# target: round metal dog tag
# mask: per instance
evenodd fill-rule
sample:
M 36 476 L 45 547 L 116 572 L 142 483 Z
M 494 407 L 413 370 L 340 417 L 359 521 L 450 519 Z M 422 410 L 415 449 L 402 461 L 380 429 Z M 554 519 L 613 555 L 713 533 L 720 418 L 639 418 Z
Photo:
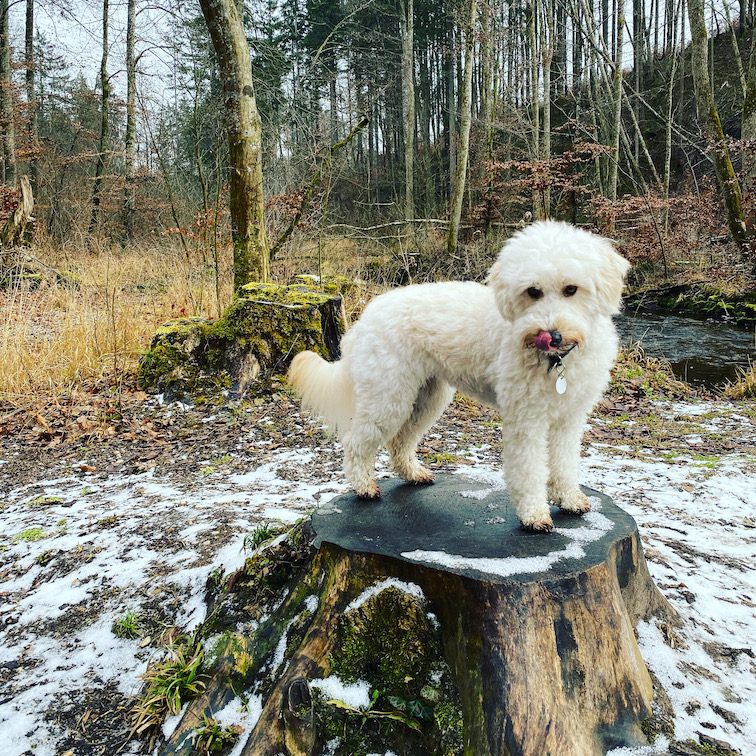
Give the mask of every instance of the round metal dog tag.
M 558 375 L 557 379 L 555 384 L 556 392 L 561 395 L 565 393 L 567 389 L 567 381 L 564 375 Z

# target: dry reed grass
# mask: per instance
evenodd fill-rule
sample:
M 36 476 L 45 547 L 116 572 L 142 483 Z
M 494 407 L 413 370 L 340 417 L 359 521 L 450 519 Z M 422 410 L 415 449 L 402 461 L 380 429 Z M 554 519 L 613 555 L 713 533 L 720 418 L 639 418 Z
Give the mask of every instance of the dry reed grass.
M 749 369 L 738 369 L 737 379 L 725 386 L 724 391 L 725 396 L 732 399 L 756 399 L 756 364 L 751 364 Z
M 148 346 L 157 326 L 169 319 L 187 315 L 214 316 L 230 299 L 231 289 L 229 273 L 224 273 L 217 293 L 214 272 L 175 249 L 143 246 L 126 249 L 103 249 L 90 253 L 83 250 L 42 248 L 33 249 L 33 255 L 50 268 L 70 272 L 75 285 L 46 274 L 39 288 L 31 288 L 27 282 L 22 281 L 0 292 L 0 399 L 18 407 L 46 396 L 56 396 L 82 383 L 116 386 L 135 370 L 139 354 Z

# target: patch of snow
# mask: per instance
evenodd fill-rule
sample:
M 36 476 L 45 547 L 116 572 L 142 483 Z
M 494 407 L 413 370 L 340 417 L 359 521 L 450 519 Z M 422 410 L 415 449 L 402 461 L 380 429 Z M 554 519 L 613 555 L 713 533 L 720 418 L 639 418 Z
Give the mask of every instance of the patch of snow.
M 295 511 L 281 507 L 267 507 L 263 512 L 264 517 L 286 523 L 294 523 L 301 519 L 304 513 Z
M 169 715 L 163 723 L 162 726 L 162 731 L 165 738 L 167 740 L 172 736 L 175 731 L 188 707 L 188 702 L 183 705 L 178 713 L 174 715 Z
M 633 748 L 627 747 L 621 747 L 615 748 L 607 752 L 606 756 L 652 756 L 655 754 L 667 754 L 669 747 L 669 741 L 664 735 L 659 735 L 654 743 L 650 745 Z
M 305 602 L 304 601 L 306 610 L 312 614 L 316 613 L 319 603 L 319 598 L 315 595 L 311 595 L 306 597 Z
M 275 674 L 283 662 L 288 641 L 288 633 L 292 625 L 298 617 L 294 616 L 287 624 L 280 637 L 270 663 L 270 669 L 272 674 Z
M 366 681 L 359 680 L 354 683 L 347 683 L 343 681 L 336 675 L 332 675 L 323 679 L 317 679 L 309 681 L 310 687 L 322 692 L 327 699 L 340 701 L 356 709 L 367 710 L 370 705 L 370 687 Z
M 552 569 L 555 564 L 566 559 L 579 559 L 585 556 L 585 551 L 581 544 L 586 544 L 599 539 L 612 529 L 612 522 L 600 512 L 595 510 L 583 515 L 582 520 L 587 526 L 571 528 L 555 528 L 555 532 L 565 537 L 568 541 L 567 545 L 561 549 L 542 556 L 522 557 L 478 558 L 470 557 L 438 551 L 418 550 L 402 552 L 404 558 L 413 561 L 435 564 L 454 570 L 470 570 L 501 577 L 545 571 Z M 600 500 L 594 497 L 593 504 L 595 508 L 600 507 Z
M 413 583 L 404 582 L 394 578 L 389 578 L 366 589 L 346 607 L 345 612 L 349 612 L 359 608 L 369 600 L 388 588 L 393 587 L 418 599 L 419 601 L 424 602 L 425 598 L 423 591 L 419 586 Z
M 236 725 L 242 728 L 242 732 L 233 747 L 229 752 L 227 756 L 240 756 L 246 745 L 248 738 L 258 721 L 263 709 L 262 699 L 260 695 L 254 694 L 249 697 L 245 706 L 240 699 L 234 699 L 216 715 L 216 719 L 222 716 L 226 726 Z

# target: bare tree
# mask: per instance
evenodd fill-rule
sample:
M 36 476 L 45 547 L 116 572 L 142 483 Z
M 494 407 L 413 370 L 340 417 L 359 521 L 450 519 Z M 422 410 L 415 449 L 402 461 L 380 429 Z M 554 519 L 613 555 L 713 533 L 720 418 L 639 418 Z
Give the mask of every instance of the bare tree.
M 29 116 L 29 132 L 32 153 L 29 162 L 29 172 L 31 187 L 35 194 L 37 190 L 38 175 L 37 162 L 37 150 L 39 144 L 37 106 L 35 87 L 34 27 L 34 0 L 26 0 L 25 37 L 25 84 Z
M 216 55 L 223 88 L 230 164 L 230 208 L 234 256 L 234 286 L 237 291 L 248 282 L 268 280 L 270 255 L 264 220 L 264 197 L 262 163 L 262 128 L 255 97 L 249 48 L 239 8 L 234 0 L 200 0 L 200 4 Z
M 447 243 L 447 250 L 450 256 L 456 255 L 459 229 L 466 182 L 469 148 L 469 139 L 471 122 L 473 59 L 475 36 L 477 21 L 477 0 L 469 0 L 466 13 L 464 34 L 465 38 L 464 59 L 464 69 L 460 102 L 460 125 L 458 145 L 456 170 L 454 178 Z
M 0 0 L 0 127 L 2 127 L 2 149 L 3 169 L 2 178 L 5 184 L 11 185 L 15 183 L 16 173 L 16 159 L 15 132 L 13 114 L 13 93 L 10 54 L 9 19 L 9 0 Z
M 129 240 L 133 239 L 135 220 L 135 168 L 136 146 L 136 67 L 135 44 L 136 10 L 136 0 L 128 0 L 127 13 L 126 59 L 127 81 L 125 152 L 125 179 L 123 217 L 125 237 Z
M 405 220 L 410 222 L 414 220 L 414 159 L 415 113 L 414 58 L 413 54 L 414 40 L 414 0 L 400 0 L 400 30 L 402 46 L 402 104 L 404 141 L 405 189 L 404 214 Z
M 101 128 L 92 194 L 89 233 L 94 233 L 98 226 L 101 201 L 101 193 L 106 161 L 110 143 L 110 129 L 109 104 L 111 89 L 108 74 L 109 0 L 103 0 L 102 29 L 103 27 L 102 54 L 100 72 L 101 94 Z
M 711 153 L 720 190 L 727 214 L 729 230 L 733 239 L 741 246 L 745 245 L 747 234 L 742 205 L 741 189 L 733 167 L 728 147 L 713 94 L 708 67 L 708 34 L 704 14 L 703 0 L 688 0 L 688 15 L 691 29 L 692 45 L 691 65 L 695 91 L 698 116 L 706 135 L 712 144 Z
M 614 201 L 617 197 L 618 177 L 618 172 L 620 157 L 620 144 L 622 129 L 622 103 L 623 93 L 622 60 L 623 38 L 625 22 L 625 16 L 624 12 L 625 0 L 617 0 L 617 16 L 616 20 L 613 74 L 613 82 L 614 110 L 612 128 L 613 152 L 611 157 L 608 186 L 608 198 Z

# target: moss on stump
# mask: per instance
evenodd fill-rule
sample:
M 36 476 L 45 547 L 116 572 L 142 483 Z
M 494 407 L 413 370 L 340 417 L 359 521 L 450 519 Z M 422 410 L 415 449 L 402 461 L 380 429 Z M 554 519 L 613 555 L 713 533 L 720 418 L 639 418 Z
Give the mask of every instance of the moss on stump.
M 220 319 L 213 321 L 202 318 L 184 318 L 168 322 L 158 329 L 147 352 L 140 358 L 139 377 L 143 388 L 175 397 L 187 395 L 197 398 L 226 389 L 240 395 L 253 386 L 265 387 L 276 376 L 284 373 L 294 355 L 305 348 L 314 351 L 331 360 L 339 357 L 339 343 L 345 327 L 341 297 L 338 293 L 318 291 L 302 285 L 247 284 Z

